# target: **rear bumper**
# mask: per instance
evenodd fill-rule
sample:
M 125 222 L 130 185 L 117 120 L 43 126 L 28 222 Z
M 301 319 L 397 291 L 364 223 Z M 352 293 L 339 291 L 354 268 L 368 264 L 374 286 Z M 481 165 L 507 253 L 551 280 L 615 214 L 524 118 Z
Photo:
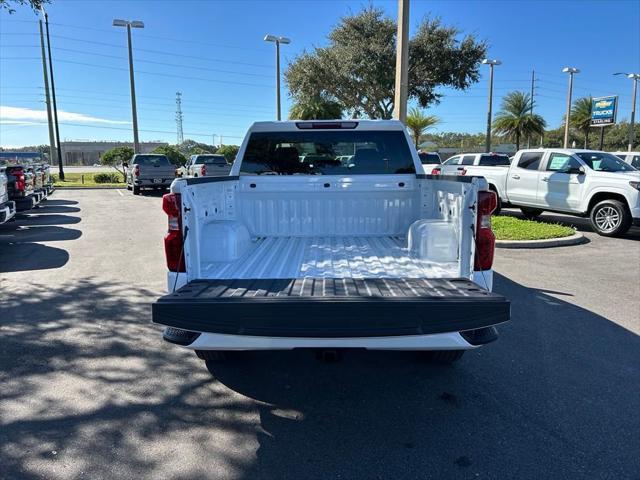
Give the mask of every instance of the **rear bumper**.
M 37 195 L 32 193 L 24 197 L 14 198 L 15 205 L 17 211 L 24 211 L 29 210 L 35 207 L 40 201 Z
M 15 216 L 16 211 L 16 207 L 15 202 L 11 201 L 0 204 L 0 224 L 5 223 Z
M 281 279 L 277 280 L 241 280 L 193 281 L 174 293 L 161 298 L 152 305 L 152 322 L 186 331 L 219 335 L 262 338 L 267 344 L 274 338 L 299 339 L 289 344 L 305 344 L 305 340 L 331 339 L 334 345 L 344 339 L 426 336 L 485 328 L 508 321 L 510 317 L 510 303 L 502 296 L 485 291 L 467 279 L 434 279 L 428 280 L 406 279 Z M 339 292 L 337 282 L 352 282 Z
M 382 337 L 331 338 L 296 338 L 218 334 L 212 333 L 200 333 L 192 342 L 187 344 L 170 340 L 165 333 L 165 340 L 180 344 L 190 349 L 199 350 L 288 350 L 300 348 L 318 348 L 323 349 L 346 348 L 361 348 L 371 350 L 397 350 L 414 351 L 437 350 L 462 350 L 476 348 L 480 345 L 474 345 L 466 341 L 460 333 L 455 332 L 437 334 Z
M 164 187 L 168 188 L 171 184 L 175 178 L 161 178 L 159 182 L 154 182 L 154 179 L 150 178 L 148 179 L 138 179 L 133 181 L 134 185 L 145 188 L 149 187 L 154 187 L 158 188 L 160 187 Z

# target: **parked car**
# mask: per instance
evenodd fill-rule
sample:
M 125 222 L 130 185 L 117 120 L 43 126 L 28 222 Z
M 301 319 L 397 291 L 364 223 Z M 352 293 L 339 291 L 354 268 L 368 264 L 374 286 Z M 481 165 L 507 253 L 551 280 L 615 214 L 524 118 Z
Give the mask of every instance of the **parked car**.
M 259 122 L 252 125 L 240 149 L 229 176 L 176 179 L 163 199 L 163 208 L 168 217 L 169 231 L 164 239 L 169 293 L 152 304 L 152 321 L 165 326 L 164 339 L 192 350 L 210 366 L 228 351 L 309 348 L 325 349 L 354 348 L 426 351 L 431 360 L 448 363 L 458 360 L 464 352 L 497 339 L 496 325 L 509 320 L 509 301 L 491 291 L 495 239 L 489 223 L 497 199 L 483 178 L 461 176 L 451 177 L 422 175 L 420 160 L 404 127 L 399 121 L 332 121 Z M 300 151 L 335 157 L 333 162 L 299 162 Z M 355 152 L 347 164 L 338 159 L 346 150 Z
M 422 165 L 439 165 L 442 163 L 441 158 L 438 152 L 418 152 L 418 156 L 420 160 Z
M 640 170 L 640 152 L 610 152 L 615 155 L 627 163 L 631 164 L 635 168 Z
M 40 203 L 42 197 L 34 192 L 34 180 L 32 171 L 28 169 L 28 166 L 20 164 L 7 164 L 5 167 L 5 173 L 7 177 L 8 195 L 10 200 L 14 201 L 17 211 L 23 211 L 32 209 Z
M 223 176 L 228 175 L 231 169 L 231 164 L 228 163 L 223 155 L 211 154 L 199 154 L 197 155 L 192 155 L 185 166 L 186 172 L 186 176 L 191 177 Z
M 177 173 L 175 166 L 171 164 L 167 156 L 160 154 L 135 154 L 130 163 L 125 165 L 126 169 L 126 188 L 132 190 L 134 195 L 139 195 L 142 189 L 168 189 L 172 181 L 176 178 Z
M 520 207 L 523 213 L 530 218 L 534 218 L 544 211 L 551 211 L 575 215 L 589 218 L 594 231 L 605 236 L 615 236 L 624 234 L 632 224 L 640 225 L 640 172 L 616 156 L 605 152 L 588 150 L 547 148 L 522 150 L 518 151 L 509 169 L 505 184 L 499 185 L 497 179 L 486 179 L 496 184 L 502 203 Z
M 498 195 L 498 205 L 496 209 L 496 214 L 500 213 L 502 205 L 501 199 L 506 198 L 501 188 L 506 182 L 509 167 L 511 162 L 507 154 L 495 153 L 471 153 L 469 154 L 458 154 L 446 160 L 443 165 L 434 167 L 431 172 L 432 174 L 453 175 L 462 175 L 481 176 L 486 178 L 489 184 L 489 188 Z
M 5 172 L 5 167 L 0 167 L 0 224 L 5 223 L 10 220 L 15 216 L 16 210 L 15 201 L 9 200 L 8 185 L 8 178 Z

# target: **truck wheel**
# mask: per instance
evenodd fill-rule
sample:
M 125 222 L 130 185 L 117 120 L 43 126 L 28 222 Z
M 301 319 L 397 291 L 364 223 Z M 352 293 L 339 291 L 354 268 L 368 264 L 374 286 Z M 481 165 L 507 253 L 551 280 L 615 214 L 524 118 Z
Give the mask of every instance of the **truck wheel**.
M 522 213 L 527 219 L 532 220 L 536 219 L 543 211 L 544 210 L 534 208 L 524 207 L 520 207 Z
M 140 186 L 132 185 L 133 196 L 134 195 L 140 195 Z
M 493 215 L 499 215 L 501 211 L 502 207 L 502 203 L 501 199 L 496 190 L 492 188 L 491 191 L 493 191 L 496 195 L 497 203 L 496 208 L 493 213 Z
M 464 356 L 465 350 L 439 350 L 435 351 L 427 351 L 421 352 L 423 358 L 427 360 L 432 363 L 443 365 L 449 365 L 454 363 L 458 361 Z
M 631 226 L 632 220 L 630 213 L 622 202 L 615 200 L 604 200 L 593 207 L 590 213 L 590 219 L 593 229 L 599 234 L 603 236 L 618 236 L 627 232 Z
M 129 190 L 131 190 L 131 184 L 130 186 L 127 182 L 126 187 L 126 189 Z
M 213 363 L 211 364 L 219 363 L 223 363 L 229 360 L 232 352 L 228 351 L 206 350 L 194 350 L 199 359 L 205 360 L 206 364 Z

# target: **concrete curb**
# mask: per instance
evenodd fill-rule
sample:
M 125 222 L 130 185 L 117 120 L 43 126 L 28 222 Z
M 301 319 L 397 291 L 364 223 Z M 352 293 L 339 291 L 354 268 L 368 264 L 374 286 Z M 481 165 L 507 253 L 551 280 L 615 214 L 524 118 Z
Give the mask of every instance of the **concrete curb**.
M 125 186 L 105 186 L 101 187 L 89 186 L 83 187 L 85 186 L 66 186 L 62 187 L 60 186 L 56 186 L 55 189 L 58 190 L 97 190 L 120 189 L 125 189 Z
M 523 249 L 546 248 L 575 245 L 583 243 L 587 240 L 581 232 L 577 232 L 573 235 L 568 237 L 537 240 L 496 240 L 496 247 L 500 248 Z

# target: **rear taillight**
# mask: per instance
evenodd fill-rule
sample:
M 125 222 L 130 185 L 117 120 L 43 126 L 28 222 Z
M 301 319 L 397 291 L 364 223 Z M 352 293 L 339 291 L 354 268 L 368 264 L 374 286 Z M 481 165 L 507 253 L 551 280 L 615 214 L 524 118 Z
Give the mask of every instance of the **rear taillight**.
M 15 183 L 15 190 L 20 191 L 24 192 L 26 187 L 26 179 L 23 170 L 19 169 L 20 170 L 14 170 L 10 173 L 16 178 Z
M 465 168 L 459 168 L 458 171 L 458 175 L 466 175 L 467 171 Z
M 140 173 L 140 170 L 138 165 L 137 164 L 134 168 L 134 173 L 133 171 L 134 176 L 139 177 Z
M 441 173 L 441 168 L 439 167 L 434 167 L 431 172 L 431 175 L 440 175 Z
M 475 237 L 476 247 L 474 262 L 474 271 L 490 270 L 492 266 L 494 256 L 495 244 L 495 237 L 491 228 L 491 215 L 495 210 L 497 206 L 497 197 L 495 192 L 489 191 L 481 191 L 478 195 L 478 202 Z
M 182 221 L 181 208 L 181 198 L 180 194 L 174 193 L 164 194 L 162 207 L 168 218 L 168 232 L 164 239 L 165 252 L 167 265 L 168 269 L 173 272 L 186 272 L 183 247 Z
M 201 176 L 206 176 L 206 165 L 203 164 L 201 168 Z

